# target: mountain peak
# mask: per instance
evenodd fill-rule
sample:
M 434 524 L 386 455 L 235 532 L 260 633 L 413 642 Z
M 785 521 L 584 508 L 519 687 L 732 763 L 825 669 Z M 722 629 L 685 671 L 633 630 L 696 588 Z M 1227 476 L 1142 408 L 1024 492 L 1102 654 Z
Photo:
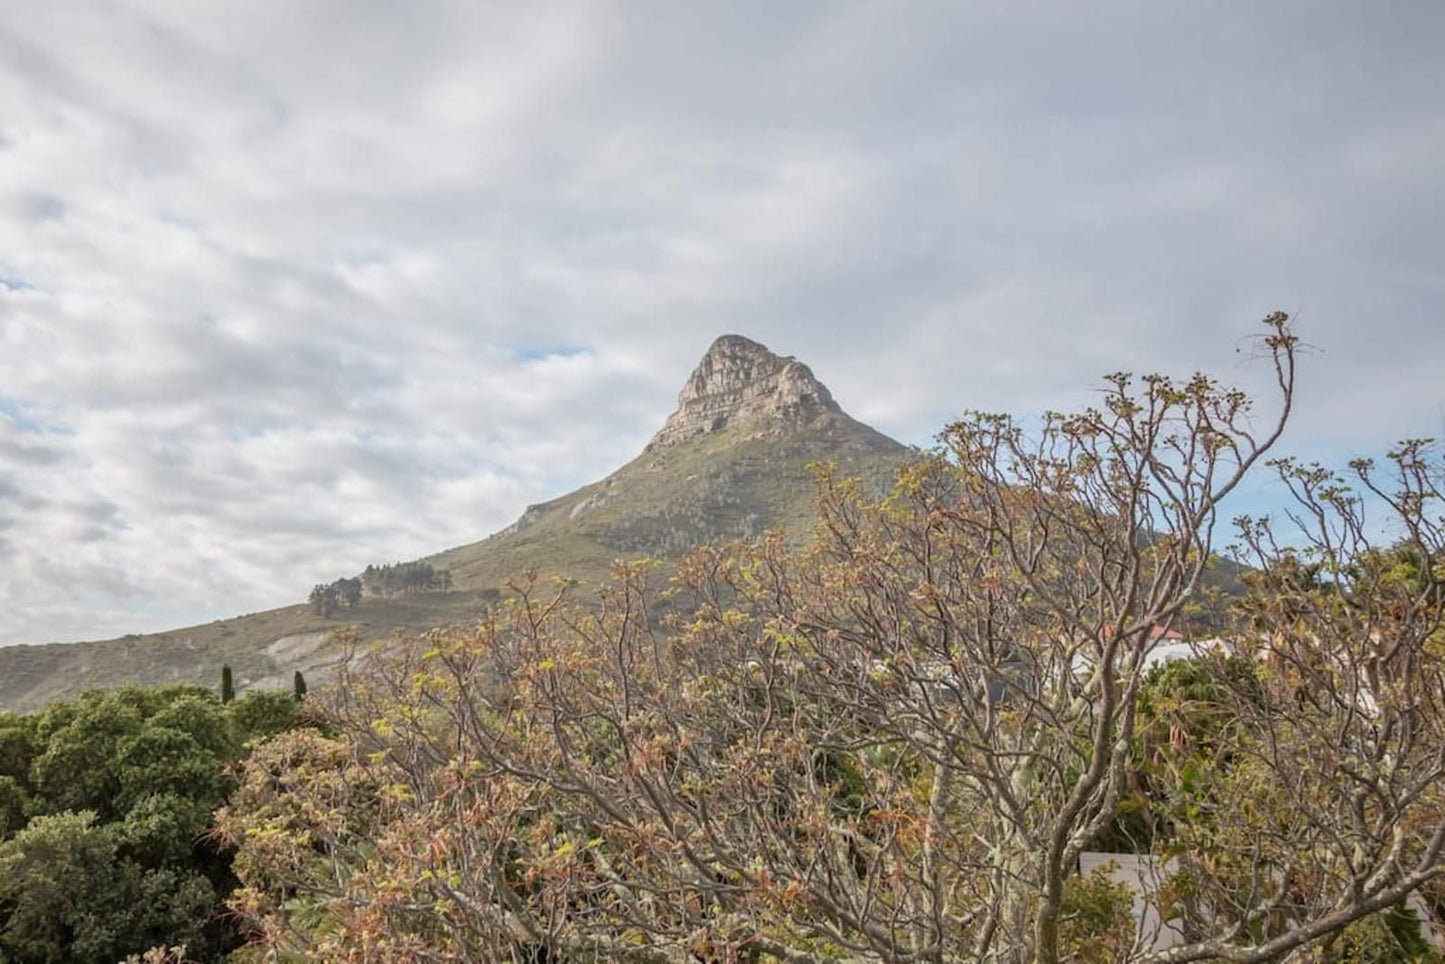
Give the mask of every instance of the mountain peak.
M 678 395 L 678 406 L 648 445 L 648 451 L 732 427 L 756 426 L 761 434 L 781 434 L 808 424 L 827 413 L 842 413 L 828 389 L 815 378 L 809 367 L 790 356 L 779 356 L 758 342 L 733 333 L 716 338 Z

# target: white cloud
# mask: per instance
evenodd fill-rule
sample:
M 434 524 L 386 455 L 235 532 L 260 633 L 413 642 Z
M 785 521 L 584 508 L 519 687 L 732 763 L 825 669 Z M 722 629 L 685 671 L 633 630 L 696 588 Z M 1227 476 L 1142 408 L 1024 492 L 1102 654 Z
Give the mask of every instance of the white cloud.
M 0 13 L 0 607 L 0 642 L 79 638 L 153 629 L 297 600 L 316 579 L 482 537 L 534 502 L 604 473 L 637 451 L 665 413 L 693 361 L 717 333 L 739 331 L 806 360 L 850 411 L 909 442 L 920 442 L 965 406 L 1028 411 L 1080 401 L 1103 370 L 1204 368 L 1251 382 L 1234 349 L 1266 310 L 1302 308 L 1302 333 L 1324 352 L 1307 360 L 1294 444 L 1326 455 L 1378 450 L 1395 436 L 1441 430 L 1442 284 L 1443 67 L 1432 46 L 1445 18 L 1433 5 L 1284 4 L 1230 11 L 1126 2 L 1072 12 L 1049 5 L 871 6 L 313 3 L 284 5 L 64 4 Z

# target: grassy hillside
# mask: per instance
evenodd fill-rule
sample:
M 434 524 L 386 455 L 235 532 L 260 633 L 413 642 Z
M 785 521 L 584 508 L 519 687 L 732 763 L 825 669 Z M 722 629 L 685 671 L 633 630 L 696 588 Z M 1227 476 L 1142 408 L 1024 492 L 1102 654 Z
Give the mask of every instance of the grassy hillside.
M 340 653 L 330 635 L 349 626 L 371 643 L 403 630 L 420 630 L 471 619 L 509 578 L 529 570 L 593 582 L 604 577 L 613 559 L 641 557 L 672 558 L 710 539 L 758 534 L 772 527 L 800 531 L 813 516 L 814 485 L 809 462 L 836 461 L 843 473 L 885 486 L 908 449 L 842 414 L 829 414 L 796 431 L 767 437 L 744 429 L 727 430 L 647 452 L 604 479 L 555 500 L 528 508 L 516 524 L 484 540 L 433 555 L 426 560 L 452 571 L 453 591 L 390 599 L 369 598 L 326 619 L 300 604 L 167 632 L 96 642 L 0 648 L 0 710 L 29 711 L 89 689 L 140 683 L 190 682 L 218 686 L 222 663 L 231 664 L 239 688 L 289 686 L 293 670 L 301 669 L 312 682 L 320 680 Z M 298 599 L 311 587 L 297 586 Z
M 809 463 L 835 461 L 842 472 L 881 487 L 889 482 L 908 449 L 846 416 L 830 416 L 798 432 L 781 437 L 757 437 L 738 431 L 721 432 L 681 444 L 647 452 L 606 478 L 560 498 L 529 508 L 516 524 L 483 541 L 438 554 L 428 560 L 451 571 L 458 588 L 481 589 L 497 586 L 509 575 L 531 568 L 589 580 L 601 577 L 612 560 L 621 557 L 672 557 L 713 538 L 757 535 L 770 528 L 800 529 L 813 518 L 814 482 Z
M 422 629 L 466 619 L 484 605 L 481 592 L 453 592 L 395 600 L 367 599 L 354 609 L 344 609 L 328 620 L 318 616 L 307 605 L 295 605 L 155 634 L 131 635 L 99 642 L 13 646 L 0 649 L 0 710 L 30 712 L 56 699 L 70 698 L 89 688 L 110 688 L 127 684 L 197 683 L 218 688 L 222 663 L 232 665 L 238 688 L 289 686 L 293 669 L 320 676 L 340 652 L 327 637 L 340 628 L 353 627 L 368 641 L 386 637 L 399 629 Z

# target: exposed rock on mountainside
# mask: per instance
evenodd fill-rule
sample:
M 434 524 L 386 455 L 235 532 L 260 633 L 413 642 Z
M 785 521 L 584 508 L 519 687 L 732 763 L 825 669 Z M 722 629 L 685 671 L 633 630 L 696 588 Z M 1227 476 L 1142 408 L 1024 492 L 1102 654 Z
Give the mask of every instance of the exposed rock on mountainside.
M 759 343 L 738 335 L 724 335 L 714 342 L 679 394 L 678 407 L 647 446 L 647 452 L 725 429 L 753 429 L 759 434 L 779 435 L 802 428 L 827 413 L 842 415 L 842 410 L 807 366 L 790 357 L 777 356 Z
M 471 619 L 494 600 L 509 579 L 528 570 L 594 582 L 603 578 L 614 559 L 634 557 L 669 559 L 712 539 L 755 535 L 779 527 L 801 535 L 812 519 L 815 490 L 811 462 L 835 461 L 841 471 L 880 489 L 888 483 L 909 449 L 849 417 L 807 366 L 739 335 L 724 335 L 711 345 L 679 394 L 678 406 L 640 456 L 600 481 L 553 500 L 528 507 L 514 524 L 483 540 L 431 556 L 426 560 L 451 572 L 454 591 L 393 599 L 369 598 L 326 619 L 299 605 L 166 633 L 96 643 L 0 648 L 0 710 L 31 709 L 85 689 L 135 683 L 195 682 L 214 686 L 223 661 L 232 664 L 242 685 L 287 679 L 298 667 L 314 682 L 336 656 L 336 647 L 312 635 L 350 626 L 366 641 L 380 640 L 399 630 L 417 630 Z

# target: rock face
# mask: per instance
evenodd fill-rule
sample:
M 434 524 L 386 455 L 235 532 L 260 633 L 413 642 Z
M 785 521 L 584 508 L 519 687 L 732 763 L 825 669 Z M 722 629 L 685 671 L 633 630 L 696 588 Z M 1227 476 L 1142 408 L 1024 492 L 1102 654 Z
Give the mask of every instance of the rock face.
M 648 452 L 728 428 L 752 427 L 758 436 L 779 435 L 793 431 L 829 414 L 843 414 L 840 407 L 807 366 L 789 356 L 778 356 L 759 343 L 738 335 L 723 335 L 713 343 L 680 392 L 677 407 L 647 446 Z

